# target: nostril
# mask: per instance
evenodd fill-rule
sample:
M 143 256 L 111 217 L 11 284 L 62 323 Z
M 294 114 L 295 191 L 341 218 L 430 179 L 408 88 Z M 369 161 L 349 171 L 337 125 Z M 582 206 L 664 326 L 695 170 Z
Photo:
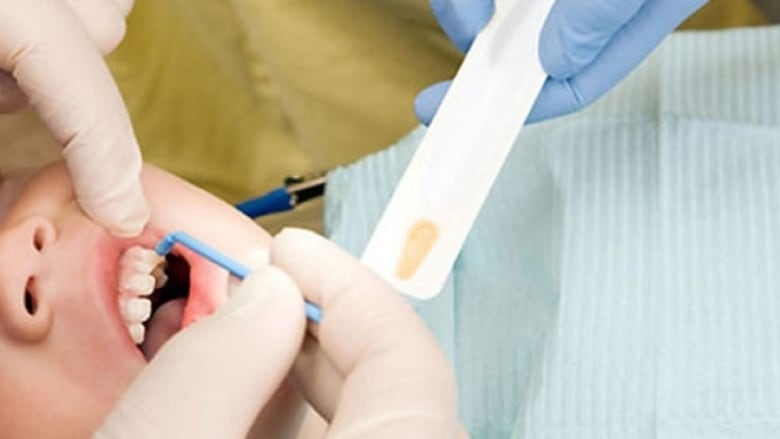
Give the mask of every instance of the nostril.
M 31 315 L 34 315 L 37 309 L 37 303 L 33 294 L 27 289 L 25 292 L 24 302 L 26 311 Z
M 30 276 L 24 286 L 24 294 L 12 303 L 0 303 L 0 331 L 19 341 L 26 342 L 36 342 L 44 339 L 52 327 L 53 315 L 51 304 L 47 303 L 43 294 L 36 282 L 35 276 Z M 7 305 L 12 305 L 11 309 Z
M 36 250 L 39 251 L 43 250 L 44 244 L 45 242 L 43 233 L 44 233 L 42 229 L 38 228 L 35 232 L 33 236 L 33 244 Z
M 56 239 L 56 232 L 52 224 L 47 221 L 40 221 L 39 223 L 34 225 L 32 236 L 32 243 L 36 251 L 40 252 L 50 243 Z
M 25 309 L 29 315 L 34 316 L 37 310 L 38 306 L 37 299 L 33 291 L 33 280 L 34 279 L 30 278 L 27 283 L 25 287 L 24 299 L 24 303 Z

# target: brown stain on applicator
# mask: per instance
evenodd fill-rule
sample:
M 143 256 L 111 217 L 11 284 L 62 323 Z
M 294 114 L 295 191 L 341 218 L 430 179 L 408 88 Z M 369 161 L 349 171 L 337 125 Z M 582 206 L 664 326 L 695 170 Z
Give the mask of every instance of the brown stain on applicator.
M 433 222 L 429 220 L 419 220 L 410 227 L 407 235 L 406 240 L 396 271 L 396 276 L 401 279 L 405 280 L 411 278 L 415 274 L 426 257 L 436 242 L 439 236 L 439 230 L 437 225 Z

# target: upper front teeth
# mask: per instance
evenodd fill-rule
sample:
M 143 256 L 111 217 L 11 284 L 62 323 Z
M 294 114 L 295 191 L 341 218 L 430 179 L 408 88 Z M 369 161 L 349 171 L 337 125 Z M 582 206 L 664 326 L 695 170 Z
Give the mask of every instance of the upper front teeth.
M 151 314 L 151 307 L 152 305 L 150 300 L 145 298 L 120 298 L 120 313 L 127 323 L 141 323 L 147 320 Z
M 127 296 L 149 296 L 154 290 L 156 281 L 154 276 L 150 274 L 128 274 L 120 271 L 120 277 L 119 290 L 120 294 Z
M 147 298 L 140 297 L 150 295 L 155 289 L 164 285 L 167 279 L 162 267 L 164 259 L 152 250 L 136 246 L 127 250 L 122 256 L 119 263 L 119 283 L 118 287 L 119 293 L 119 310 L 124 322 L 133 341 L 137 344 L 144 342 L 145 330 L 143 323 L 151 316 L 151 301 Z
M 134 343 L 139 344 L 143 343 L 145 336 L 145 326 L 141 323 L 136 323 L 132 324 L 127 324 L 127 328 L 130 335 Z
M 144 248 L 139 246 L 135 246 L 128 249 L 122 256 L 120 260 L 120 269 L 124 269 L 138 273 L 138 272 L 148 274 L 152 272 L 154 268 L 160 264 L 164 259 L 153 250 Z

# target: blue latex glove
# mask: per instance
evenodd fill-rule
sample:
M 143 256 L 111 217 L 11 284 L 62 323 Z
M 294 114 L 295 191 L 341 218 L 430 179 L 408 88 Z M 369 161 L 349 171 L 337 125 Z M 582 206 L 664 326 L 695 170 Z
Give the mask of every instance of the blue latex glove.
M 683 21 L 707 2 L 707 0 L 557 0 L 543 28 L 540 45 L 541 62 L 549 77 L 527 121 L 531 123 L 577 111 L 592 103 L 608 91 L 626 76 L 670 33 Z M 468 50 L 476 35 L 488 21 L 493 12 L 493 0 L 430 0 L 433 12 L 450 39 L 463 51 Z M 415 100 L 415 112 L 422 123 L 429 124 L 449 86 L 450 80 L 436 84 L 422 91 Z

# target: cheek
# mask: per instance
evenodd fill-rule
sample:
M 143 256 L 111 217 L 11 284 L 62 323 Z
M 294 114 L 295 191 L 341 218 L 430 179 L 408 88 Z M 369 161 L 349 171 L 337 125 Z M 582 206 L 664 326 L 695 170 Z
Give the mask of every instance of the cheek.
M 75 302 L 61 305 L 52 329 L 50 341 L 55 355 L 58 359 L 62 378 L 73 385 L 81 388 L 99 405 L 111 405 L 127 387 L 145 364 L 139 352 L 127 336 L 125 328 L 108 311 L 95 306 L 80 305 Z
M 53 218 L 61 211 L 64 206 L 74 203 L 74 195 L 67 172 L 62 164 L 56 164 L 23 176 L 15 182 L 16 186 L 10 188 L 9 208 L 3 222 L 8 223 L 34 215 Z
M 77 346 L 66 346 L 59 337 L 53 336 L 44 343 L 33 346 L 8 345 L 0 343 L 2 351 L 0 382 L 0 423 L 2 427 L 1 438 L 55 438 L 88 437 L 105 417 L 135 374 L 130 369 L 112 369 L 106 366 L 98 367 L 101 362 L 105 364 L 105 358 L 97 358 L 89 353 L 79 350 Z
M 3 376 L 0 385 L 0 399 L 2 406 L 0 413 L 0 422 L 3 427 L 2 437 L 10 439 L 20 438 L 44 438 L 87 437 L 105 416 L 106 412 L 100 405 L 96 404 L 78 388 L 73 388 L 68 382 L 64 382 L 48 360 L 41 359 L 33 363 L 27 354 L 24 359 L 6 357 L 1 366 L 5 368 L 14 367 L 14 373 Z

